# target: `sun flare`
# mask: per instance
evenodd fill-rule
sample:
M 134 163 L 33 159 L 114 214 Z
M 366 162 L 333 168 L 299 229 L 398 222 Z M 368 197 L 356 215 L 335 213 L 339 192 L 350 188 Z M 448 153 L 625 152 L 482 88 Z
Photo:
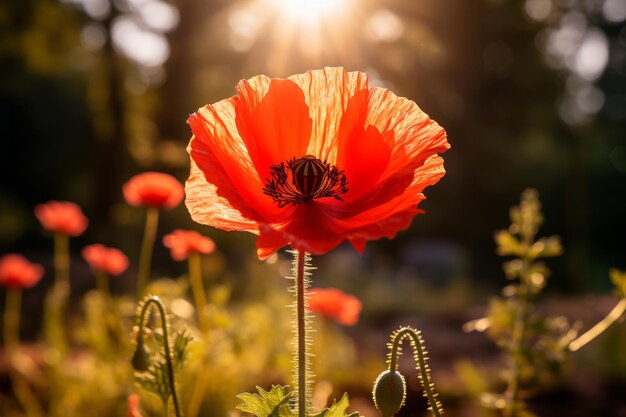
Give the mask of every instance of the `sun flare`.
M 344 12 L 347 7 L 348 0 L 265 0 L 271 4 L 282 18 L 291 23 L 297 23 L 314 24 L 328 18 Z

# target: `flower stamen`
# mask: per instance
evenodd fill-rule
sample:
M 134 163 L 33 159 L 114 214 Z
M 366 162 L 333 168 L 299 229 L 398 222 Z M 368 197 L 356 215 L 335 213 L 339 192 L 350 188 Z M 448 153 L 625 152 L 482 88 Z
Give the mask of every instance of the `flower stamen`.
M 347 186 L 348 182 L 345 173 L 329 163 L 323 162 L 314 156 L 310 155 L 305 155 L 297 160 L 295 157 L 288 161 L 277 164 L 270 167 L 271 178 L 266 178 L 266 184 L 262 191 L 277 203 L 279 208 L 289 205 L 293 206 L 309 202 L 316 198 L 331 197 L 343 201 L 340 195 L 345 194 L 348 190 Z

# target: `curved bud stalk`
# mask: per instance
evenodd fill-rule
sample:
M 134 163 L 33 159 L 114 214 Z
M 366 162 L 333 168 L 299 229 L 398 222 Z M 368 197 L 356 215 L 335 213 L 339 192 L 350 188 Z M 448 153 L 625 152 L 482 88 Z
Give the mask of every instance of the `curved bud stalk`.
M 388 369 L 380 374 L 374 385 L 373 394 L 375 405 L 383 417 L 391 417 L 396 414 L 403 405 L 406 397 L 406 386 L 404 378 L 397 370 L 397 358 L 402 353 L 401 342 L 409 337 L 413 352 L 419 379 L 424 391 L 423 393 L 429 404 L 429 409 L 435 417 L 440 417 L 443 412 L 443 408 L 438 400 L 430 374 L 430 369 L 427 363 L 427 353 L 420 331 L 407 326 L 400 328 L 393 333 L 389 344 Z
M 137 378 L 138 382 L 147 389 L 159 395 L 163 403 L 165 417 L 169 414 L 169 398 L 171 395 L 176 417 L 181 417 L 180 407 L 176 390 L 174 368 L 182 362 L 187 343 L 191 340 L 185 333 L 177 334 L 173 344 L 174 352 L 170 347 L 170 332 L 165 307 L 159 298 L 155 296 L 146 296 L 137 308 L 139 312 L 137 316 L 138 328 L 136 339 L 137 344 L 131 360 L 133 366 L 138 373 Z M 162 346 L 161 358 L 153 361 L 144 340 L 144 331 L 151 311 L 150 306 L 155 307 L 159 314 L 161 322 L 162 336 L 156 338 Z

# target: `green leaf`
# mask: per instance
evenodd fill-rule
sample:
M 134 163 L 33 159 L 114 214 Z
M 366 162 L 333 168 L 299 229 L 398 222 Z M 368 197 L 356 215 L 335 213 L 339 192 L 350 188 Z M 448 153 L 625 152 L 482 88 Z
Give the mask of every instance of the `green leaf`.
M 319 413 L 311 417 L 358 417 L 360 416 L 358 412 L 355 412 L 350 414 L 346 414 L 346 411 L 349 405 L 348 395 L 344 393 L 343 397 L 341 399 L 338 403 L 334 401 L 330 408 L 326 408 Z
M 270 391 L 268 392 L 257 386 L 258 394 L 243 393 L 237 396 L 244 403 L 237 405 L 237 409 L 254 415 L 258 417 L 296 417 L 296 413 L 290 408 L 288 404 L 290 393 L 288 387 L 273 385 Z
M 613 267 L 609 272 L 610 278 L 616 289 L 617 295 L 621 297 L 626 297 L 626 272 L 621 271 Z
M 495 234 L 494 238 L 498 246 L 497 251 L 498 255 L 503 256 L 513 255 L 514 256 L 522 256 L 524 252 L 518 239 L 506 230 L 501 230 Z

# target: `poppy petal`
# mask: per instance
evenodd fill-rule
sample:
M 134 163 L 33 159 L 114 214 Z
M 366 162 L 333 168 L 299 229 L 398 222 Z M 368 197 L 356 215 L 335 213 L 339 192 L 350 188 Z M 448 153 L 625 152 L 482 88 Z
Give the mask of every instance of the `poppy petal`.
M 360 72 L 348 72 L 342 68 L 331 68 L 327 67 L 322 70 L 310 71 L 287 78 L 299 86 L 304 93 L 305 101 L 309 108 L 309 114 L 312 119 L 312 128 L 311 139 L 308 146 L 307 154 L 311 154 L 328 163 L 335 164 L 337 157 L 337 134 L 344 110 L 348 105 L 349 99 L 359 91 L 368 90 L 368 83 L 367 74 Z
M 262 225 L 259 230 L 260 234 L 256 241 L 257 255 L 260 260 L 265 260 L 275 252 L 281 248 L 289 244 L 289 243 L 286 239 L 284 234 L 272 229 L 267 225 Z
M 293 81 L 276 79 L 272 80 L 262 76 L 249 80 L 241 81 L 238 86 L 239 95 L 235 99 L 236 124 L 238 131 L 246 146 L 250 157 L 261 179 L 269 178 L 270 166 L 292 159 L 303 156 L 306 152 L 311 135 L 311 129 L 312 123 L 302 90 Z
M 424 212 L 417 208 L 418 204 L 426 198 L 421 192 L 426 186 L 434 184 L 444 175 L 443 162 L 439 156 L 432 156 L 427 162 L 416 174 L 413 182 L 404 193 L 374 208 L 339 223 L 345 228 L 343 233 L 349 237 L 349 242 L 361 253 L 365 247 L 365 241 L 379 239 L 384 237 L 390 239 L 394 238 L 397 233 L 408 228 L 416 215 Z M 360 242 L 361 246 L 357 246 Z
M 371 88 L 369 96 L 369 111 L 366 123 L 375 127 L 384 134 L 390 131 L 394 133 L 394 145 L 391 158 L 383 176 L 390 176 L 399 171 L 406 171 L 407 164 L 414 165 L 424 161 L 433 154 L 445 152 L 450 146 L 447 139 L 445 130 L 420 109 L 413 101 L 397 96 L 387 89 L 379 88 Z
M 352 200 L 371 190 L 377 183 L 389 162 L 393 143 L 393 132 L 389 131 L 383 135 L 375 126 L 365 126 L 365 120 L 368 110 L 369 92 L 365 90 L 356 93 L 349 101 L 345 112 L 342 117 L 338 136 L 338 145 L 337 167 L 345 172 L 349 182 L 349 192 L 344 196 L 344 200 Z
M 189 117 L 188 122 L 194 134 L 188 148 L 191 158 L 191 173 L 186 185 L 187 196 L 186 204 L 194 220 L 204 224 L 236 230 L 243 226 L 243 230 L 256 232 L 258 228 L 251 225 L 260 222 L 266 218 L 279 219 L 288 214 L 288 210 L 278 209 L 271 199 L 262 192 L 263 185 L 253 165 L 242 140 L 237 133 L 235 121 L 234 99 L 230 98 L 202 108 Z

